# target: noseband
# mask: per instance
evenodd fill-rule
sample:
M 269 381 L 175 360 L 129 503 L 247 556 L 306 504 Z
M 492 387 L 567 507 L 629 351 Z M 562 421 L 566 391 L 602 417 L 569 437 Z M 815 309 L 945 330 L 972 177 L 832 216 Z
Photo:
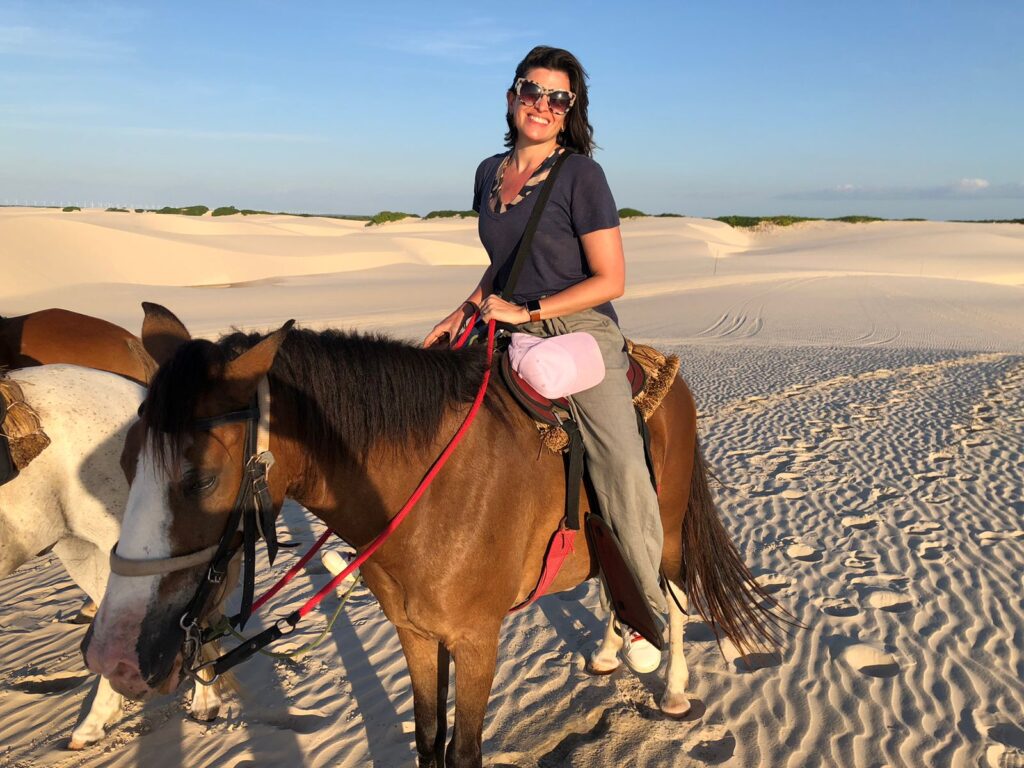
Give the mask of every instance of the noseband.
M 251 613 L 254 592 L 255 546 L 259 537 L 266 541 L 269 560 L 273 565 L 278 549 L 275 524 L 276 512 L 269 490 L 267 475 L 275 460 L 269 449 L 270 392 L 267 377 L 262 377 L 258 385 L 256 396 L 248 408 L 194 421 L 193 428 L 198 431 L 208 431 L 224 424 L 241 423 L 245 425 L 245 453 L 247 457 L 239 489 L 232 509 L 219 542 L 202 550 L 181 556 L 152 559 L 128 559 L 117 554 L 117 544 L 110 553 L 110 568 L 112 573 L 127 577 L 161 575 L 209 564 L 204 577 L 179 621 L 185 635 L 183 650 L 186 671 L 192 673 L 198 668 L 202 639 L 198 618 L 212 591 L 222 586 L 229 564 L 240 548 L 233 543 L 236 533 L 241 529 L 245 572 L 240 613 L 235 617 L 241 629 Z

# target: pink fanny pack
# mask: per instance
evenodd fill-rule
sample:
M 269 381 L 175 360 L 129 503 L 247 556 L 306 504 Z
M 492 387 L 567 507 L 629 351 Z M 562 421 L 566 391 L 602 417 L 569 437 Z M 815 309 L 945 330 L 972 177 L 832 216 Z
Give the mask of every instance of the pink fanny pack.
M 600 383 L 605 375 L 605 368 L 600 349 L 594 337 L 585 332 L 576 332 L 547 338 L 543 338 L 521 333 L 512 333 L 509 351 L 509 361 L 516 372 L 540 394 L 551 399 L 566 397 L 591 388 Z

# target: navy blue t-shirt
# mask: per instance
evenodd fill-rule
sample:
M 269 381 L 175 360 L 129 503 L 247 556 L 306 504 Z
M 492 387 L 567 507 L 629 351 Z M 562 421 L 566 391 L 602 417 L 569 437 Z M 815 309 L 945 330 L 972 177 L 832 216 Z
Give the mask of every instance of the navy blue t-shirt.
M 602 169 L 592 158 L 574 153 L 565 160 L 554 184 L 533 240 L 530 254 L 520 273 L 514 294 L 504 298 L 519 304 L 557 293 L 592 276 L 580 240 L 581 235 L 620 225 L 616 205 Z M 488 199 L 499 167 L 506 152 L 486 159 L 477 168 L 472 209 L 479 213 L 479 235 L 492 264 L 496 266 L 493 288 L 495 292 L 501 291 L 508 279 L 517 247 L 539 197 L 540 187 L 503 213 L 492 212 Z M 618 322 L 617 316 L 610 301 L 594 308 Z

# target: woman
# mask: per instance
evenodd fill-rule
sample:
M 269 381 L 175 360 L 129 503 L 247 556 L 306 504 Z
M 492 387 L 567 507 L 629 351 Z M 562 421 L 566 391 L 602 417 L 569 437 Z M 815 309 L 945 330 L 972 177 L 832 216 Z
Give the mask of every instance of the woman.
M 601 167 L 592 160 L 593 130 L 587 117 L 588 100 L 585 70 L 570 52 L 538 45 L 518 65 L 512 87 L 508 90 L 506 146 L 512 150 L 483 160 L 476 173 L 473 208 L 479 213 L 479 233 L 491 263 L 466 301 L 479 305 L 482 319 L 516 324 L 522 332 L 544 337 L 579 331 L 593 334 L 604 356 L 606 375 L 602 383 L 573 397 L 575 415 L 583 434 L 588 463 L 602 511 L 620 539 L 623 550 L 652 606 L 663 615 L 668 608 L 658 580 L 663 536 L 656 493 L 652 487 L 625 373 L 628 363 L 624 342 L 611 301 L 624 292 L 625 265 L 616 206 Z M 553 163 L 565 151 L 570 151 L 555 181 L 513 295 L 502 298 L 517 247 Z M 657 649 L 628 630 L 624 644 L 626 663 L 639 672 L 653 671 L 661 660 Z M 427 346 L 455 334 L 464 317 L 463 304 L 435 326 L 423 343 Z

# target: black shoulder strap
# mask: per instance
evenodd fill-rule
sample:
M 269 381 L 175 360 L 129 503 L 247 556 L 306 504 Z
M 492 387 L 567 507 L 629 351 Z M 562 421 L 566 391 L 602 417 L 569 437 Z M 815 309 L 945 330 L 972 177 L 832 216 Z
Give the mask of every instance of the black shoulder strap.
M 506 300 L 513 294 L 520 274 L 530 252 L 532 241 L 560 168 L 568 156 L 572 154 L 572 150 L 565 148 L 556 160 L 542 186 L 536 203 L 518 246 L 508 280 L 499 295 Z

